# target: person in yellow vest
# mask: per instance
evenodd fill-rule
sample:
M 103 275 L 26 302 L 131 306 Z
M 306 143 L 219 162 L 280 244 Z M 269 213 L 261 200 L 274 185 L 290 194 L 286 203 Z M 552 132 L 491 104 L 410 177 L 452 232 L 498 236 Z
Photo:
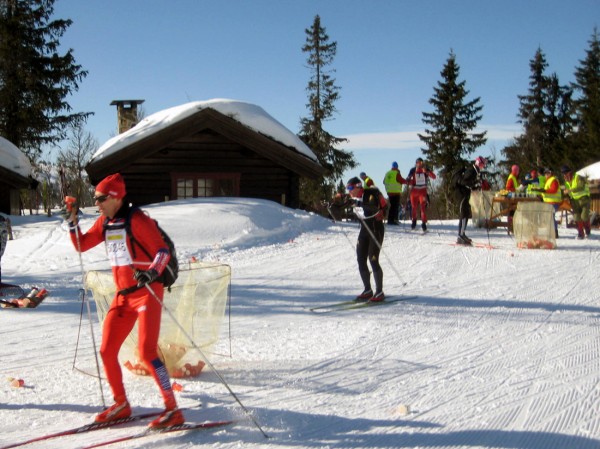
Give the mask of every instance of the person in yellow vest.
M 518 190 L 519 184 L 518 177 L 520 170 L 519 166 L 515 164 L 511 168 L 511 172 L 508 177 L 505 185 L 505 189 L 510 192 L 514 193 Z M 509 212 L 508 219 L 508 228 L 511 232 L 513 228 L 513 219 L 515 211 L 514 210 Z
M 527 193 L 536 194 L 540 196 L 542 194 L 533 190 L 540 187 L 540 178 L 536 169 L 532 169 L 529 173 L 525 175 L 525 178 L 522 183 L 526 188 Z M 545 178 L 544 181 L 545 183 Z
M 364 172 L 361 172 L 360 175 L 360 179 L 362 180 L 364 188 L 365 187 L 369 187 L 367 188 L 375 187 L 374 181 Z
M 540 167 L 537 172 L 538 176 L 538 186 L 542 189 L 545 185 L 546 180 L 545 169 L 541 167 Z
M 518 176 L 520 171 L 520 170 L 518 165 L 513 165 L 511 168 L 511 172 L 508 177 L 506 182 L 505 189 L 510 192 L 516 192 L 516 191 L 519 186 Z
M 389 199 L 389 208 L 387 224 L 390 225 L 399 225 L 398 221 L 400 198 L 402 191 L 402 184 L 407 184 L 407 181 L 402 177 L 398 168 L 398 162 L 392 162 L 392 168 L 385 174 L 383 182 Z
M 578 173 L 573 174 L 570 168 L 566 165 L 561 168 L 561 172 L 565 180 L 565 189 L 562 191 L 569 196 L 573 211 L 574 220 L 577 226 L 578 234 L 577 238 L 582 239 L 590 236 L 591 232 L 590 217 L 590 206 L 591 200 L 589 187 L 586 178 Z
M 561 202 L 562 202 L 562 193 L 560 189 L 560 184 L 557 177 L 554 174 L 552 168 L 545 168 L 544 171 L 545 179 L 545 183 L 542 188 L 534 189 L 534 191 L 538 191 L 542 193 L 542 198 L 544 203 L 551 204 L 554 208 L 555 213 L 557 212 Z M 558 238 L 558 228 L 555 216 L 553 213 L 554 219 L 554 223 L 556 238 Z

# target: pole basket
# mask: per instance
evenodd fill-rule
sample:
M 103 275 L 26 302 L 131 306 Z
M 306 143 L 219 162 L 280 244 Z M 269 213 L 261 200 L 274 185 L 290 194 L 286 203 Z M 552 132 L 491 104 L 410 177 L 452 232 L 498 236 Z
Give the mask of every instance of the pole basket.
M 158 346 L 159 355 L 171 377 L 176 378 L 194 377 L 200 374 L 206 363 L 198 351 L 193 350 L 194 346 L 185 334 L 191 337 L 195 345 L 205 354 L 211 351 L 219 339 L 221 326 L 223 322 L 230 291 L 231 273 L 230 265 L 192 261 L 187 268 L 181 267 L 177 281 L 171 288 L 170 292 L 165 289 L 163 306 L 170 310 L 178 324 L 164 311 L 161 318 L 161 328 Z M 116 290 L 111 271 L 105 271 L 89 271 L 85 278 L 85 288 L 91 291 L 97 309 L 101 325 L 115 296 Z M 149 375 L 149 371 L 139 357 L 138 348 L 138 328 L 137 322 L 126 340 L 119 354 L 120 362 L 132 373 L 140 375 Z

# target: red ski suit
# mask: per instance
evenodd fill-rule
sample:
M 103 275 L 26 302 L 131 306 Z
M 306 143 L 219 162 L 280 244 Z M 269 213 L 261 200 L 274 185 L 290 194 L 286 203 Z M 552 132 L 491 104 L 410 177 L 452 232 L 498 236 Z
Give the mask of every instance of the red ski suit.
M 427 178 L 436 179 L 436 174 L 422 167 L 421 167 L 411 169 L 411 170 L 407 178 L 408 184 L 412 187 L 410 193 L 410 197 L 412 213 L 411 217 L 413 221 L 417 220 L 420 207 L 420 214 L 422 223 L 427 223 L 426 209 L 428 201 L 427 194 Z
M 105 242 L 117 291 L 105 318 L 103 325 L 102 343 L 100 350 L 107 378 L 115 399 L 125 397 L 121 366 L 118 360 L 119 350 L 135 324 L 138 320 L 138 345 L 139 356 L 155 380 L 167 405 L 172 405 L 175 401 L 166 369 L 158 356 L 157 350 L 161 319 L 162 305 L 145 287 L 128 294 L 120 294 L 119 291 L 135 286 L 134 269 L 146 270 L 154 269 L 161 274 L 170 258 L 167 246 L 164 242 L 154 221 L 140 210 L 133 212 L 130 219 L 131 231 L 137 243 L 133 249 L 131 241 L 124 227 L 126 217 L 129 213 L 129 207 L 125 204 L 112 220 L 100 216 L 88 231 L 82 234 L 78 227 L 71 228 L 70 237 L 76 249 L 83 252 Z M 150 284 L 150 288 L 162 302 L 164 286 L 156 281 Z M 151 260 L 140 247 L 156 257 Z

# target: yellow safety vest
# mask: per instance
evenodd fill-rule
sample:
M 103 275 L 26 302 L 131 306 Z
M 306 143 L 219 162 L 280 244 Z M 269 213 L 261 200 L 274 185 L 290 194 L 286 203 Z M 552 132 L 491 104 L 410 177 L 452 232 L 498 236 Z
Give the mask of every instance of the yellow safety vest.
M 508 177 L 506 184 L 506 189 L 508 189 L 508 184 L 511 179 L 513 180 L 513 188 L 516 190 L 519 185 L 518 182 L 517 178 L 511 173 Z
M 566 186 L 569 191 L 569 195 L 574 199 L 577 200 L 585 196 L 590 196 L 590 190 L 585 177 L 580 177 L 579 174 L 575 174 L 574 178 L 573 178 L 571 183 L 565 181 Z
M 395 193 L 402 193 L 402 184 L 396 180 L 397 175 L 399 171 L 392 169 L 386 173 L 383 181 L 388 194 Z
M 549 193 L 543 192 L 542 197 L 543 195 L 543 201 L 547 203 L 560 203 L 562 200 L 562 195 L 560 189 L 555 193 Z M 557 179 L 553 175 L 548 178 L 547 179 L 544 186 L 544 190 L 545 190 L 549 189 L 553 181 Z

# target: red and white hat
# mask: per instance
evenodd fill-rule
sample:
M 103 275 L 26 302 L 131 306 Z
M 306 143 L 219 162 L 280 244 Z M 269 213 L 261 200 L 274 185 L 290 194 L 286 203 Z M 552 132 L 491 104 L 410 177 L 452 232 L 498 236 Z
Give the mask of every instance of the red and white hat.
M 126 190 L 125 183 L 121 175 L 117 173 L 108 176 L 101 181 L 96 187 L 96 191 L 103 193 L 110 196 L 114 198 L 121 199 L 126 195 Z

